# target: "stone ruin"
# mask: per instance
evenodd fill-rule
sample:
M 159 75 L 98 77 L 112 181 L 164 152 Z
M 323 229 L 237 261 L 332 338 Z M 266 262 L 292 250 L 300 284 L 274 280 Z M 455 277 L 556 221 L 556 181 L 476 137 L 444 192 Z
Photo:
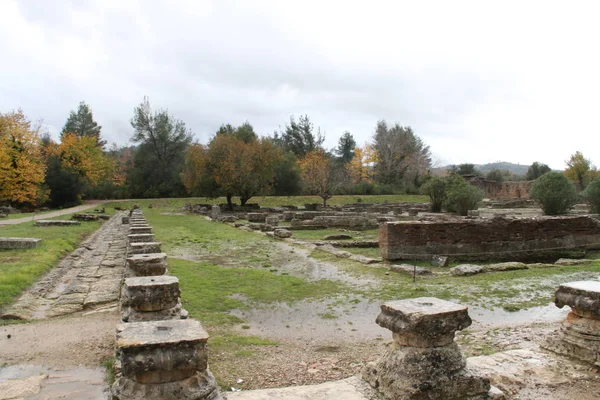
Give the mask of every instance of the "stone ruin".
M 446 256 L 452 259 L 485 260 L 496 258 L 527 261 L 542 261 L 568 256 L 575 250 L 600 249 L 600 221 L 588 216 L 567 216 L 518 219 L 495 218 L 487 220 L 481 219 L 463 219 L 440 221 L 394 222 L 381 224 L 379 231 L 379 242 L 382 258 L 386 260 L 411 259 L 429 259 L 434 255 Z
M 467 366 L 466 359 L 459 347 L 454 341 L 455 332 L 470 326 L 472 322 L 468 314 L 467 307 L 435 298 L 425 297 L 390 302 L 381 306 L 381 312 L 376 320 L 377 324 L 393 332 L 393 341 L 390 347 L 378 362 L 369 364 L 364 373 L 363 378 L 387 399 L 402 400 L 440 400 L 487 399 L 491 390 L 490 381 Z
M 560 285 L 555 294 L 555 303 L 558 308 L 569 306 L 571 310 L 567 317 L 562 323 L 560 330 L 548 339 L 544 347 L 559 354 L 574 358 L 585 363 L 600 367 L 600 281 L 578 281 Z
M 112 387 L 112 394 L 115 399 L 122 400 L 222 400 L 215 378 L 209 370 L 206 345 L 209 336 L 198 321 L 188 318 L 188 313 L 181 306 L 179 283 L 178 278 L 166 275 L 167 271 L 166 254 L 160 252 L 160 242 L 137 242 L 142 239 L 153 239 L 152 228 L 148 226 L 142 212 L 137 208 L 130 214 L 129 252 L 121 300 L 122 324 L 117 326 L 115 358 L 115 381 Z
M 39 247 L 42 240 L 38 238 L 24 238 L 4 237 L 0 237 L 0 249 L 4 250 L 5 249 L 28 249 L 35 248 Z
M 82 224 L 78 221 L 60 220 L 39 220 L 35 222 L 35 226 L 41 227 L 60 226 L 73 226 L 80 225 Z

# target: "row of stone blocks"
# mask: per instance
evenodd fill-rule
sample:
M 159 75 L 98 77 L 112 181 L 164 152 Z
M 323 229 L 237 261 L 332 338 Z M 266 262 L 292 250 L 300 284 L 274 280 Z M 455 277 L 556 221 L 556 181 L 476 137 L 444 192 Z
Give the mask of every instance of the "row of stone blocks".
M 160 252 L 160 243 L 154 242 L 152 228 L 147 225 L 142 213 L 137 208 L 122 222 L 130 224 L 129 247 L 130 255 L 127 259 L 126 277 L 122 299 L 122 318 L 124 322 L 117 327 L 116 342 L 115 382 L 112 389 L 113 396 L 118 399 L 147 400 L 160 399 L 205 400 L 217 400 L 221 398 L 216 381 L 208 367 L 206 344 L 209 336 L 198 321 L 187 318 L 187 312 L 181 307 L 179 283 L 178 278 L 167 275 L 167 255 Z

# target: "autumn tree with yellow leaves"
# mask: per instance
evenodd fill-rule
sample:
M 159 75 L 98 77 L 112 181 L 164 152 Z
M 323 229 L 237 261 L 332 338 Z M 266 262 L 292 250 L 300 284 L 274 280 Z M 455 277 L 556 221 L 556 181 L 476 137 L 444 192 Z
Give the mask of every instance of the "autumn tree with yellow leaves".
M 45 164 L 42 156 L 38 129 L 33 129 L 22 111 L 19 110 L 0 115 L 0 201 L 10 203 L 35 205 L 45 201 L 47 193 L 43 186 L 45 170 Z
M 345 174 L 343 168 L 335 168 L 329 156 L 322 150 L 315 150 L 308 153 L 304 158 L 300 160 L 300 167 L 304 191 L 308 194 L 317 195 L 323 199 L 323 206 L 326 207 L 328 199 L 332 197 L 337 189 L 345 183 Z

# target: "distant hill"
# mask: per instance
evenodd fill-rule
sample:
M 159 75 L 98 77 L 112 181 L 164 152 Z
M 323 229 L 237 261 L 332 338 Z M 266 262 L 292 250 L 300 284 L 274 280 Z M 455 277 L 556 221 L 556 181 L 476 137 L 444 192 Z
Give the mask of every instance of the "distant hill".
M 500 162 L 489 163 L 485 164 L 475 164 L 475 169 L 485 174 L 486 174 L 492 170 L 497 169 L 503 171 L 508 171 L 513 174 L 522 176 L 526 175 L 529 165 L 524 165 L 507 162 L 498 161 Z M 452 165 L 448 165 L 433 169 L 433 173 L 439 173 L 444 171 L 448 169 Z
M 497 162 L 493 163 L 489 163 L 480 165 L 475 164 L 475 168 L 483 173 L 487 173 L 495 169 L 502 170 L 506 170 L 514 174 L 519 175 L 524 175 L 528 172 L 529 165 L 524 165 L 507 162 Z

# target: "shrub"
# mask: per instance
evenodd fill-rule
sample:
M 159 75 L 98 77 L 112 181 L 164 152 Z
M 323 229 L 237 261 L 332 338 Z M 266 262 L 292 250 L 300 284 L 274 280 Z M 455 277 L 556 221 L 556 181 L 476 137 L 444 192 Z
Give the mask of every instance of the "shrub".
M 429 196 L 430 201 L 430 205 L 431 211 L 437 213 L 441 212 L 443 204 L 446 199 L 446 184 L 445 180 L 439 177 L 430 177 L 421 187 L 421 193 L 425 195 Z
M 600 178 L 596 178 L 591 182 L 583 193 L 584 198 L 590 206 L 592 213 L 600 214 Z
M 570 207 L 576 203 L 577 199 L 577 191 L 573 183 L 565 176 L 561 173 L 557 172 L 547 172 L 536 180 L 533 185 L 531 191 L 531 197 L 539 202 L 541 207 L 546 215 L 558 215 L 565 214 Z
M 454 174 L 446 178 L 446 195 L 445 208 L 449 211 L 453 211 L 460 215 L 466 216 L 469 210 L 477 209 L 477 204 L 483 199 L 484 195 L 482 191 L 469 183 L 459 175 Z

